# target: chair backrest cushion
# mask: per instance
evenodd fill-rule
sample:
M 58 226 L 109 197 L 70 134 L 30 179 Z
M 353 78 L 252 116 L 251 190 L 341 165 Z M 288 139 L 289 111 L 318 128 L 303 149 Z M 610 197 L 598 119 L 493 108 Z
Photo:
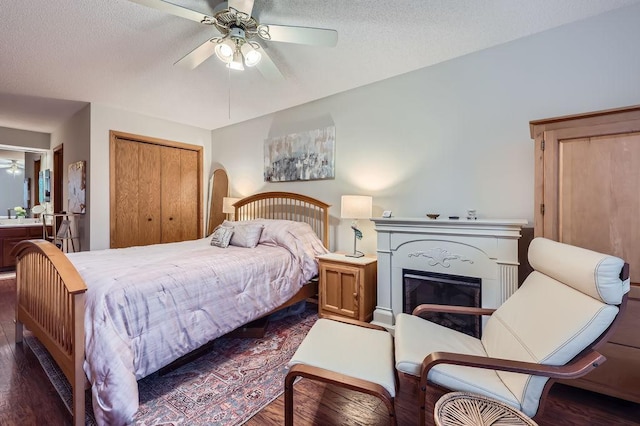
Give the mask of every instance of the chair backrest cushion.
M 601 255 L 597 261 L 590 251 L 542 239 L 535 239 L 529 252 L 530 262 L 535 269 L 527 278 L 523 284 L 489 319 L 483 333 L 482 342 L 488 355 L 492 357 L 553 365 L 564 365 L 592 343 L 608 328 L 615 318 L 619 310 L 616 305 L 604 303 L 604 299 L 617 298 L 616 292 L 623 296 L 625 284 L 618 278 L 616 291 L 612 276 L 618 276 L 624 263 L 619 261 L 617 271 L 613 271 L 611 256 Z M 505 372 L 498 372 L 501 379 L 521 403 L 522 411 L 531 416 L 537 412 L 540 396 L 548 378 Z M 581 284 L 580 279 L 588 280 L 588 284 Z M 575 258 L 583 258 L 584 262 L 576 262 Z M 607 291 L 602 291 L 601 286 L 607 287 Z M 570 281 L 565 283 L 559 279 Z M 574 271 L 575 277 L 569 272 Z M 608 293 L 603 299 L 602 294 Z
M 609 304 L 620 304 L 623 296 L 629 291 L 630 280 L 621 281 L 620 272 L 624 264 L 622 259 L 590 250 L 542 238 L 535 238 L 529 246 L 528 257 L 529 262 L 533 269 L 542 273 L 595 298 Z

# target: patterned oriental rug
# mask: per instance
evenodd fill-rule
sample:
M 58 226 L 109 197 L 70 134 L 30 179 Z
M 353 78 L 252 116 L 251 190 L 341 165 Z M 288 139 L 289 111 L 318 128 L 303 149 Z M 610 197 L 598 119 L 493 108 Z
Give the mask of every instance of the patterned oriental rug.
M 281 313 L 279 319 L 272 317 L 263 338 L 233 338 L 225 337 L 216 339 L 209 353 L 163 376 L 155 373 L 139 381 L 140 407 L 135 419 L 135 425 L 241 425 L 284 392 L 285 366 L 317 318 L 317 305 L 308 304 L 304 310 L 298 309 L 283 318 Z M 71 412 L 71 388 L 65 377 L 36 338 L 25 330 L 25 341 L 34 352 L 67 407 Z M 91 394 L 87 391 L 87 408 L 86 425 L 95 424 L 91 406 Z

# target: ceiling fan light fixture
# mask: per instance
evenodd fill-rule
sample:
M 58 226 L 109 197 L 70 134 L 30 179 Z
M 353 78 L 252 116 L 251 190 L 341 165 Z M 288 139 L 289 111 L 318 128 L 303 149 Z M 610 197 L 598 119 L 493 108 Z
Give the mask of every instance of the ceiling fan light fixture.
M 236 50 L 233 54 L 232 61 L 230 61 L 227 65 L 230 69 L 242 71 L 244 70 L 243 61 L 243 57 L 241 52 L 240 49 L 236 49 Z
M 5 170 L 10 174 L 14 176 L 15 176 L 21 173 L 21 171 L 16 162 L 13 162 L 11 166 Z
M 262 56 L 260 52 L 256 48 L 249 43 L 251 42 L 247 42 L 242 45 L 241 50 L 244 58 L 244 62 L 246 66 L 251 67 L 257 65 L 260 61 Z
M 217 57 L 223 62 L 229 64 L 234 59 L 235 46 L 234 42 L 228 38 L 226 38 L 218 43 L 215 48 L 215 52 Z

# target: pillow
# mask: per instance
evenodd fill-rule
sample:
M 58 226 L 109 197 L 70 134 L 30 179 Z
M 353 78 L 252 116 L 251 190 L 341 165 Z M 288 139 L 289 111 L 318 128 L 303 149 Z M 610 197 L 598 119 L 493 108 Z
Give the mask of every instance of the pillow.
M 211 240 L 211 245 L 223 248 L 227 248 L 234 232 L 234 228 L 225 226 L 219 225 L 214 229 Z
M 230 245 L 236 246 L 238 247 L 253 248 L 258 244 L 264 227 L 262 224 L 254 223 L 245 223 L 224 221 L 222 226 L 232 227 L 233 231 L 233 235 L 231 236 Z

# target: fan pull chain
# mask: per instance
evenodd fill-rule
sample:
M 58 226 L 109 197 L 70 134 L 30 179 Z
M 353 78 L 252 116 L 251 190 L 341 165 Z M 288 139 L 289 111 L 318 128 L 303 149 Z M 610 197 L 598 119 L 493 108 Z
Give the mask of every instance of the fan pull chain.
M 230 121 L 231 117 L 231 69 L 230 67 L 226 67 L 228 68 L 228 118 Z

